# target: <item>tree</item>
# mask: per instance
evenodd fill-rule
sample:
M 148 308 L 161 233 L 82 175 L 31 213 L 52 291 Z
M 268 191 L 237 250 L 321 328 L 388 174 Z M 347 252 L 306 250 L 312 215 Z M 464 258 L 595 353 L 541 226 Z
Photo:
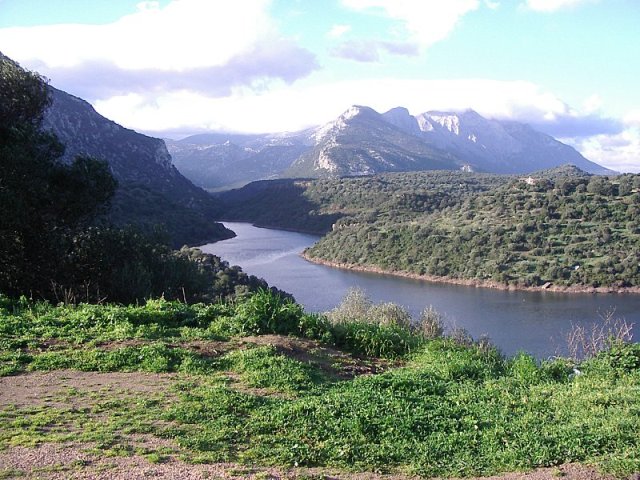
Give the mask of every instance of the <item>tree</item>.
M 79 155 L 69 166 L 60 162 L 65 148 L 52 133 L 42 131 L 41 126 L 45 110 L 50 104 L 46 80 L 37 74 L 23 69 L 16 63 L 0 54 L 0 209 L 0 293 L 14 295 L 25 294 L 42 298 L 67 301 L 88 301 L 105 300 L 128 303 L 160 296 L 173 300 L 208 301 L 269 288 L 263 280 L 245 274 L 237 267 L 231 267 L 217 257 L 192 249 L 172 252 L 161 232 L 142 232 L 135 228 L 114 228 L 101 219 L 100 214 L 106 211 L 116 188 L 116 183 L 106 162 Z M 287 297 L 285 293 L 271 289 L 280 296 Z
M 52 133 L 41 131 L 41 123 L 45 110 L 50 104 L 46 80 L 37 74 L 23 69 L 16 63 L 0 54 L 0 204 L 2 211 L 0 218 L 0 291 L 11 294 L 34 293 L 46 297 L 51 285 L 64 275 L 64 260 L 74 234 L 93 220 L 113 195 L 116 184 L 105 162 L 80 156 L 70 166 L 59 162 L 65 148 Z

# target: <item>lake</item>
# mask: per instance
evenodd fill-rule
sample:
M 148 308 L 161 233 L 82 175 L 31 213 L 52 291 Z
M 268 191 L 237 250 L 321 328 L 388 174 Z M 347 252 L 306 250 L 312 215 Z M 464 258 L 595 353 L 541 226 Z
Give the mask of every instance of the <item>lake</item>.
M 205 252 L 217 255 L 231 264 L 241 266 L 245 272 L 265 279 L 268 283 L 292 294 L 308 311 L 321 312 L 330 310 L 338 305 L 350 288 L 357 287 L 365 291 L 374 302 L 392 302 L 405 306 L 416 318 L 426 306 L 431 305 L 446 317 L 449 325 L 465 328 L 475 338 L 485 334 L 508 356 L 520 351 L 525 351 L 539 358 L 546 358 L 564 352 L 565 334 L 573 324 L 592 325 L 608 310 L 615 309 L 615 315 L 635 324 L 637 333 L 640 319 L 640 295 L 626 294 L 568 294 L 553 292 L 517 292 L 434 283 L 385 275 L 349 271 L 314 264 L 305 260 L 298 254 L 318 240 L 317 236 L 278 230 L 260 228 L 244 223 L 225 222 L 226 226 L 238 234 L 235 238 L 199 247 Z

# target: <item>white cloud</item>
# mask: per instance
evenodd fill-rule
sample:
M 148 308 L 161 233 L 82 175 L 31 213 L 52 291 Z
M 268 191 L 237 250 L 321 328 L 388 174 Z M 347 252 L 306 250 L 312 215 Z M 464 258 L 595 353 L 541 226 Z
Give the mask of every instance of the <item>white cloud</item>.
M 634 110 L 629 112 L 624 116 L 623 120 L 627 125 L 632 126 L 639 127 L 640 129 L 640 109 L 636 110 Z
M 427 47 L 446 38 L 455 27 L 461 17 L 478 8 L 480 4 L 479 0 L 449 0 L 445 1 L 437 0 L 342 0 L 344 6 L 354 10 L 370 13 L 380 13 L 400 22 L 411 40 L 417 42 L 423 47 Z
M 352 27 L 349 25 L 337 24 L 336 26 L 335 24 L 327 34 L 328 37 L 333 38 L 339 38 L 350 31 L 351 31 Z
M 0 40 L 5 54 L 21 62 L 37 60 L 50 68 L 65 67 L 74 67 L 89 61 L 111 63 L 122 69 L 133 70 L 155 69 L 180 71 L 193 68 L 223 65 L 232 58 L 249 50 L 261 40 L 275 34 L 267 9 L 269 2 L 265 0 L 240 0 L 232 2 L 213 2 L 209 0 L 178 0 L 161 9 L 156 2 L 142 2 L 135 13 L 127 15 L 112 23 L 104 25 L 65 24 L 30 27 L 0 28 Z
M 573 7 L 582 4 L 595 1 L 593 0 L 526 0 L 525 6 L 530 9 L 535 11 L 546 12 L 554 12 L 561 9 L 566 8 Z
M 585 99 L 582 106 L 585 113 L 594 113 L 600 111 L 603 105 L 603 99 L 597 94 L 595 94 Z
M 270 0 L 239 0 L 232 2 L 216 2 L 208 0 L 174 0 L 162 9 L 156 1 L 145 1 L 137 4 L 137 11 L 107 25 L 88 25 L 70 24 L 0 29 L 0 43 L 4 53 L 26 67 L 37 71 L 50 78 L 54 86 L 93 101 L 133 93 L 188 89 L 215 96 L 228 95 L 233 88 L 242 85 L 263 85 L 274 79 L 290 83 L 305 76 L 318 67 L 315 55 L 279 34 L 269 13 Z
M 476 79 L 466 80 L 406 80 L 387 78 L 388 79 L 347 81 L 317 85 L 305 85 L 305 81 L 291 86 L 271 85 L 272 89 L 259 94 L 248 88 L 235 88 L 229 97 L 209 98 L 195 93 L 173 92 L 158 96 L 154 105 L 151 95 L 122 96 L 95 103 L 96 108 L 104 115 L 129 127 L 145 131 L 176 130 L 199 130 L 214 127 L 228 130 L 257 132 L 293 130 L 330 121 L 353 104 L 367 105 L 381 112 L 397 106 L 406 106 L 414 115 L 429 110 L 461 110 L 472 108 L 487 117 L 520 119 L 530 122 L 544 122 L 547 117 L 562 118 L 571 110 L 558 97 L 529 82 L 516 82 Z
M 580 151 L 585 157 L 608 168 L 621 172 L 632 172 L 636 173 L 640 172 L 640 127 L 630 126 L 618 134 L 612 135 L 597 135 L 576 141 L 572 139 L 563 139 L 565 142 L 570 144 Z
M 603 132 L 589 136 L 561 138 L 561 140 L 577 149 L 587 158 L 608 168 L 621 172 L 629 172 L 640 173 L 640 110 L 634 110 L 627 113 L 618 124 L 622 127 L 613 132 Z

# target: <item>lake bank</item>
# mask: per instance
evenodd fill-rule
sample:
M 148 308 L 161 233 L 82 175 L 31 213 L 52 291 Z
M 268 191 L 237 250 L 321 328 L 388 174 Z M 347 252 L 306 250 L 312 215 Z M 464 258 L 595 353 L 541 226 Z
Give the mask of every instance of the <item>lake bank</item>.
M 245 272 L 265 279 L 268 283 L 292 294 L 308 311 L 320 313 L 333 310 L 353 287 L 364 291 L 374 303 L 394 303 L 403 306 L 416 319 L 424 308 L 431 306 L 444 316 L 448 326 L 465 328 L 475 339 L 487 334 L 506 355 L 513 355 L 523 350 L 542 360 L 565 352 L 566 335 L 574 325 L 590 328 L 593 324 L 601 321 L 603 315 L 615 312 L 615 317 L 640 326 L 639 296 L 634 294 L 585 293 L 580 295 L 545 290 L 531 291 L 504 290 L 426 281 L 418 279 L 331 267 L 310 262 L 301 257 L 301 253 L 317 241 L 317 236 L 257 227 L 247 223 L 227 223 L 226 225 L 238 234 L 237 238 L 202 246 L 203 251 L 218 255 L 231 264 L 240 265 Z
M 165 472 L 173 478 L 186 476 L 181 460 L 201 464 L 237 464 L 239 469 L 310 467 L 337 472 L 336 478 L 372 478 L 368 472 L 385 471 L 389 480 L 410 471 L 417 478 L 468 478 L 555 465 L 559 477 L 567 462 L 581 462 L 623 479 L 640 470 L 640 436 L 632 434 L 640 430 L 639 362 L 640 345 L 626 345 L 586 362 L 558 359 L 540 363 L 525 354 L 507 358 L 485 344 L 473 345 L 464 337 L 427 338 L 417 329 L 367 318 L 333 323 L 263 290 L 253 296 L 214 304 L 187 304 L 155 299 L 138 306 L 49 304 L 6 299 L 0 307 L 0 317 L 8 319 L 0 335 L 0 413 L 6 421 L 0 422 L 0 478 L 36 477 L 49 471 L 39 467 L 56 466 L 46 478 L 130 478 L 159 464 L 173 466 Z M 114 458 L 131 458 L 136 455 L 143 465 L 112 463 Z M 343 477 L 343 470 L 361 475 Z M 242 478 L 260 478 L 245 472 Z
M 489 280 L 469 279 L 464 279 L 451 277 L 420 274 L 409 272 L 387 270 L 379 267 L 358 265 L 354 264 L 329 261 L 309 256 L 305 251 L 300 254 L 305 260 L 315 264 L 346 270 L 377 274 L 442 284 L 446 284 L 509 291 L 542 292 L 571 293 L 580 293 L 593 294 L 597 293 L 608 294 L 640 294 L 640 287 L 596 287 L 580 285 L 567 286 L 548 284 L 540 286 L 528 286 L 508 285 Z

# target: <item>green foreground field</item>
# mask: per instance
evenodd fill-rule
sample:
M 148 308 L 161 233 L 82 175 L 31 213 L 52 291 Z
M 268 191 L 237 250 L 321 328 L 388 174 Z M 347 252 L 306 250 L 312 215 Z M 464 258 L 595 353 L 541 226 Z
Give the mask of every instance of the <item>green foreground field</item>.
M 430 477 L 475 476 L 581 463 L 622 478 L 640 471 L 640 344 L 611 344 L 609 349 L 588 360 L 555 359 L 539 363 L 525 353 L 507 360 L 485 342 L 471 342 L 466 336 L 436 336 L 421 326 L 392 321 L 323 316 L 304 313 L 299 305 L 262 290 L 249 298 L 226 303 L 189 305 L 156 299 L 139 306 L 85 305 L 61 306 L 0 298 L 0 458 L 22 448 L 29 452 L 47 445 L 66 445 L 113 460 L 101 469 L 116 468 L 118 458 L 141 456 L 154 465 L 178 460 L 193 464 L 230 462 L 245 467 L 316 467 L 347 472 L 377 472 Z M 40 467 L 43 474 L 57 472 L 65 478 L 93 467 L 82 459 L 63 465 Z M 84 371 L 102 375 L 122 375 L 108 388 L 88 387 Z M 38 473 L 0 465 L 0 479 Z M 20 380 L 35 379 L 52 384 L 20 389 Z M 60 380 L 77 379 L 78 385 Z

